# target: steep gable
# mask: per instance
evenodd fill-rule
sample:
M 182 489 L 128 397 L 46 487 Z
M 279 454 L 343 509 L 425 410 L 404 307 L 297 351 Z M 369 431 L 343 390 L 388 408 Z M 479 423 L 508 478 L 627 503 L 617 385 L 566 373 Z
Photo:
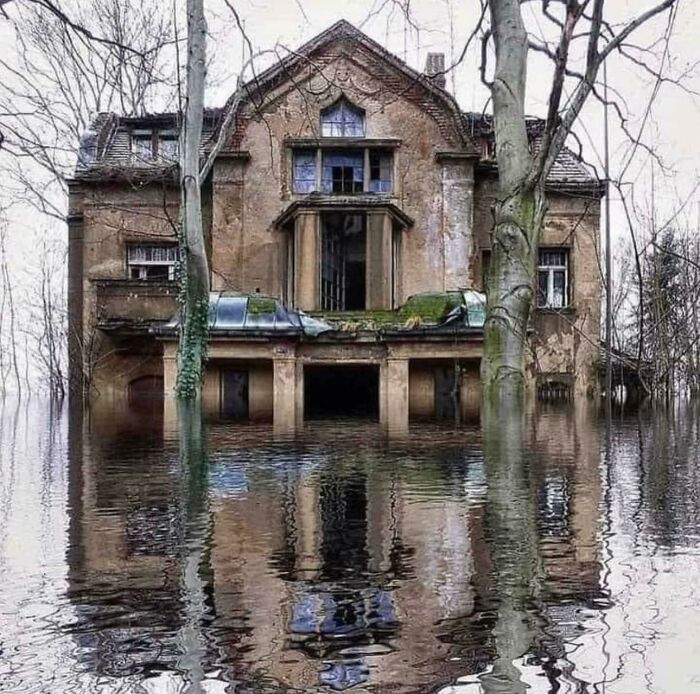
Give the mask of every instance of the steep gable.
M 236 108 L 237 112 L 229 147 L 235 149 L 240 143 L 246 120 L 260 116 L 291 91 L 299 90 L 302 86 L 311 93 L 327 92 L 329 102 L 341 96 L 347 88 L 391 102 L 402 98 L 413 103 L 436 122 L 444 139 L 457 150 L 476 156 L 478 152 L 472 141 L 458 105 L 453 96 L 436 84 L 433 78 L 418 72 L 345 20 L 341 20 L 257 76 L 242 87 L 241 92 L 232 96 L 225 109 Z M 360 73 L 365 73 L 366 79 L 357 79 Z

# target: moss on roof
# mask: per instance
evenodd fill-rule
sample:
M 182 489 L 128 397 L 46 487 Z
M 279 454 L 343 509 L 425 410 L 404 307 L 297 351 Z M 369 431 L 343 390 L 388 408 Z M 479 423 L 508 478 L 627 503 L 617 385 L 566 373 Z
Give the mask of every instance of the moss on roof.
M 254 294 L 249 296 L 248 300 L 247 309 L 248 313 L 252 315 L 274 313 L 277 305 L 277 299 L 267 296 Z
M 395 310 L 379 309 L 373 309 L 361 311 L 315 311 L 310 313 L 316 317 L 322 318 L 333 325 L 336 330 L 343 332 L 371 331 L 383 328 L 415 328 L 425 324 L 440 324 L 452 309 L 463 304 L 463 297 L 461 292 L 436 292 L 422 293 L 411 296 L 402 306 Z

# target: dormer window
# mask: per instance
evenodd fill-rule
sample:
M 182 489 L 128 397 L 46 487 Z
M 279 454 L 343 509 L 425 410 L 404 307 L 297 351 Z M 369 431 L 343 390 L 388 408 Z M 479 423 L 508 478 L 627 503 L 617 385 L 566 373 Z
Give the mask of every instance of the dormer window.
M 138 161 L 149 162 L 154 158 L 153 135 L 153 131 L 149 129 L 140 129 L 131 131 L 131 150 L 133 155 Z
M 353 105 L 344 98 L 342 98 L 321 112 L 321 132 L 323 137 L 365 137 L 365 122 L 364 111 Z
M 131 150 L 134 163 L 145 163 L 172 164 L 178 162 L 178 134 L 176 130 L 132 129 L 131 134 Z

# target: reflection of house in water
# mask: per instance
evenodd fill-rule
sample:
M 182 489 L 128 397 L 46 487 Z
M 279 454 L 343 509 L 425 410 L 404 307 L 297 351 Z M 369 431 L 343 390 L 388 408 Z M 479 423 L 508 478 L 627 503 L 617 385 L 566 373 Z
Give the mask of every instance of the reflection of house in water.
M 423 691 L 488 667 L 495 657 L 493 633 L 500 602 L 493 549 L 494 529 L 488 520 L 486 478 L 479 440 L 470 431 L 417 430 L 410 444 L 387 443 L 372 427 L 313 426 L 296 442 L 271 443 L 268 429 L 212 427 L 209 439 L 210 456 L 206 488 L 189 487 L 174 448 L 123 436 L 117 422 L 95 417 L 92 431 L 73 437 L 72 479 L 73 493 L 71 566 L 69 596 L 79 608 L 74 632 L 89 665 L 104 674 L 133 672 L 140 668 L 179 668 L 182 633 L 186 619 L 185 540 L 203 547 L 196 577 L 201 585 L 201 661 L 205 670 L 216 670 L 256 690 L 256 682 L 299 688 L 364 681 L 381 691 L 400 686 L 396 691 Z M 537 605 L 552 621 L 545 637 L 533 630 L 528 653 L 542 661 L 559 654 L 567 629 L 556 622 L 560 613 L 570 622 L 574 610 L 599 596 L 597 535 L 598 453 L 595 427 L 582 416 L 553 414 L 533 421 L 535 458 L 529 461 L 525 512 L 535 514 L 533 551 L 544 572 Z

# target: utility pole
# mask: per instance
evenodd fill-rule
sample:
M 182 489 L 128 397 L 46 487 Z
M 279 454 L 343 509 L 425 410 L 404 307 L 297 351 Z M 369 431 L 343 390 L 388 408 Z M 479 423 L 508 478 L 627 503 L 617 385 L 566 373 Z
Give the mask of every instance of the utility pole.
M 612 401 L 612 258 L 610 212 L 610 176 L 608 98 L 607 61 L 603 61 L 604 111 L 604 160 L 606 187 L 605 202 L 605 242 L 606 294 L 606 320 L 605 343 L 606 358 L 605 391 L 606 402 L 609 406 Z

